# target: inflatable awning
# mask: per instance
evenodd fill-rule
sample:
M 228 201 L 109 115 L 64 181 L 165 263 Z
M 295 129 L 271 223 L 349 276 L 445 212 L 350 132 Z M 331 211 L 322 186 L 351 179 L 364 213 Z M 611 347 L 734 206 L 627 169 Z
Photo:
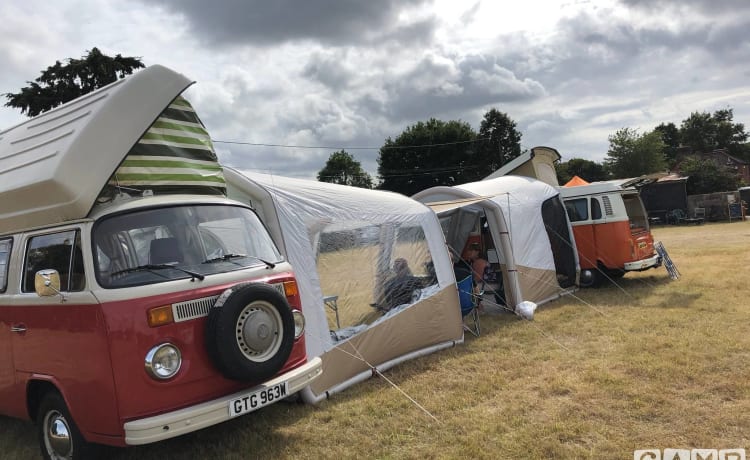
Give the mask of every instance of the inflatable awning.
M 428 203 L 424 203 L 428 206 L 437 214 L 443 213 L 489 199 L 493 198 L 489 196 L 480 196 L 482 197 L 470 198 L 463 198 L 454 200 L 440 201 Z

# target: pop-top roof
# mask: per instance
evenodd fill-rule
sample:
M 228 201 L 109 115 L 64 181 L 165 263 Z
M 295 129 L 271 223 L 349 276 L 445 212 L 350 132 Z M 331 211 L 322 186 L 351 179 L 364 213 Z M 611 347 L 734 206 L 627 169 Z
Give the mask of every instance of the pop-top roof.
M 71 220 L 84 218 L 88 215 L 101 191 L 121 164 L 126 156 L 162 113 L 192 82 L 184 76 L 162 66 L 154 65 L 143 70 L 8 129 L 0 132 L 0 233 L 4 233 Z

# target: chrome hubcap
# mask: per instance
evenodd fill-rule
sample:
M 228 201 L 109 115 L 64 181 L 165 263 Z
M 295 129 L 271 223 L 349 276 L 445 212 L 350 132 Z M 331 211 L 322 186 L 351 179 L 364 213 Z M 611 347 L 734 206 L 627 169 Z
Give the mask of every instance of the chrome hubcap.
M 244 355 L 249 359 L 256 362 L 261 362 L 271 358 L 280 349 L 282 324 L 281 317 L 272 305 L 262 302 L 258 302 L 247 306 L 239 316 L 236 331 L 237 342 Z
M 64 416 L 59 411 L 50 411 L 45 418 L 45 442 L 48 452 L 52 458 L 70 458 L 72 454 L 72 441 L 69 426 Z
M 585 269 L 581 271 L 580 276 L 580 284 L 584 286 L 586 286 L 590 284 L 594 281 L 596 274 L 591 270 Z
M 271 332 L 273 325 L 271 317 L 266 313 L 262 311 L 254 311 L 249 314 L 243 326 L 243 337 L 244 341 L 252 350 L 259 351 L 267 349 L 272 342 L 273 336 Z

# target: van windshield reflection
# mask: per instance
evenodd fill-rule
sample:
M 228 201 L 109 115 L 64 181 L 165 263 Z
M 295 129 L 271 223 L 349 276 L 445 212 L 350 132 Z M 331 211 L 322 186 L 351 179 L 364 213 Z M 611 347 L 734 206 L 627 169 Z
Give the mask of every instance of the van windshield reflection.
M 263 264 L 270 269 L 283 259 L 266 229 L 253 211 L 240 206 L 224 205 L 186 205 L 146 209 L 104 218 L 95 225 L 93 232 L 96 275 L 101 287 L 116 288 L 156 283 L 185 278 L 200 279 L 208 275 L 242 269 Z

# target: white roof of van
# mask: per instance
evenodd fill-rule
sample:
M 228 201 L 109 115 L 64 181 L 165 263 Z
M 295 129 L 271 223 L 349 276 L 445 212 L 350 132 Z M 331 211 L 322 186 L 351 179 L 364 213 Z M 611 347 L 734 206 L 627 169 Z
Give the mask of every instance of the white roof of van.
M 87 217 L 102 188 L 132 147 L 166 107 L 193 82 L 187 78 L 165 67 L 154 65 L 91 93 L 0 132 L 0 234 Z
M 571 186 L 567 187 L 563 186 L 558 188 L 561 196 L 565 198 L 595 194 L 610 193 L 637 193 L 636 189 L 632 187 L 621 187 L 629 179 L 617 179 L 617 180 L 594 182 L 587 185 L 575 186 Z

